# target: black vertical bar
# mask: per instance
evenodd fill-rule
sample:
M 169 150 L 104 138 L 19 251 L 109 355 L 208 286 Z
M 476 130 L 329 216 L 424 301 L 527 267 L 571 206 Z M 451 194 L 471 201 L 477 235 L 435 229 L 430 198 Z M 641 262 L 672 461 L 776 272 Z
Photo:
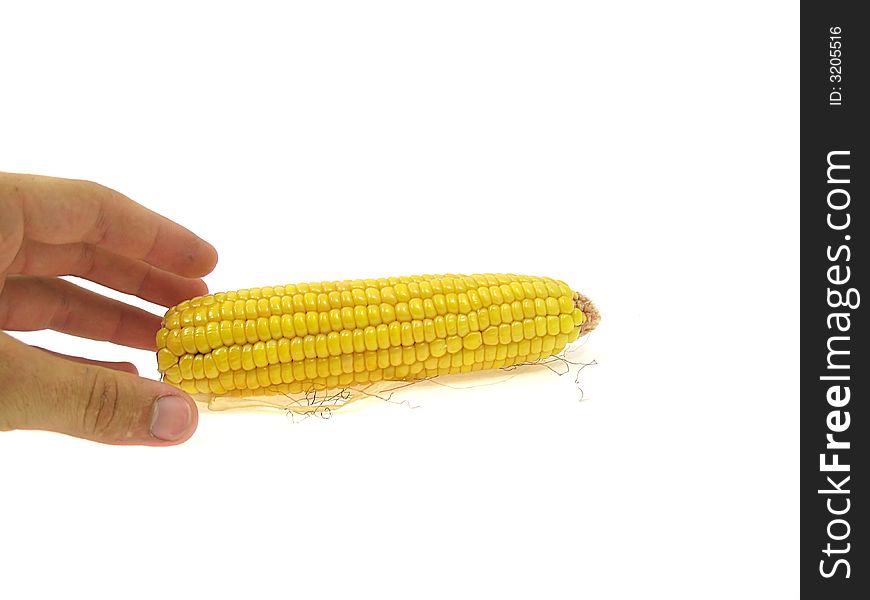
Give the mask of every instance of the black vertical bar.
M 868 334 L 865 301 L 870 303 L 870 292 L 865 285 L 870 264 L 867 258 L 867 239 L 870 235 L 870 195 L 867 140 L 870 105 L 866 84 L 870 71 L 867 50 L 870 39 L 870 21 L 858 16 L 864 4 L 818 0 L 801 4 L 800 96 L 801 106 L 801 324 L 801 421 L 801 589 L 806 598 L 870 598 L 870 558 L 866 516 L 868 512 L 868 480 L 865 451 L 870 442 L 867 404 L 870 400 L 870 365 L 865 365 Z

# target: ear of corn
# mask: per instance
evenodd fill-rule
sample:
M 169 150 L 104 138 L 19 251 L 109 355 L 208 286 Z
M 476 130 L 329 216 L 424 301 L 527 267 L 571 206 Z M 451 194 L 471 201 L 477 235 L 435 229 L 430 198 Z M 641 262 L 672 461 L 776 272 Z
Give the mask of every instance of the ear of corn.
M 261 396 L 364 385 L 384 380 L 408 380 L 501 367 L 530 362 L 559 353 L 565 346 L 596 326 L 599 316 L 589 300 L 560 281 L 544 277 L 507 274 L 431 275 L 313 283 L 256 288 L 196 297 L 169 309 L 157 336 L 157 363 L 164 380 L 188 392 L 220 396 Z

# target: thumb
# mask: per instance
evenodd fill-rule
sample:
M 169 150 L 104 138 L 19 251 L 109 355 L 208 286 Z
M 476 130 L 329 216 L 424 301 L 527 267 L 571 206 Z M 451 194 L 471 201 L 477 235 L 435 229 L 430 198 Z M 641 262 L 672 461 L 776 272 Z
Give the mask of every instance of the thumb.
M 173 445 L 186 441 L 197 427 L 197 407 L 190 396 L 178 389 L 163 383 L 138 377 L 132 374 L 64 359 L 28 346 L 0 332 L 0 355 L 3 359 L 0 369 L 0 430 L 19 429 L 32 429 L 53 431 L 108 444 L 163 446 Z

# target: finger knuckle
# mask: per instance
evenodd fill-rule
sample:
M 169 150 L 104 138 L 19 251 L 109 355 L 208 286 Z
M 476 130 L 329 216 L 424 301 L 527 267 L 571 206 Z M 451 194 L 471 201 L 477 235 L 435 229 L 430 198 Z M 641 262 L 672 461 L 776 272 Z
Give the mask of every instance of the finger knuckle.
M 110 230 L 111 222 L 106 203 L 116 201 L 118 193 L 110 188 L 95 182 L 87 180 L 74 180 L 82 193 L 82 200 L 86 203 L 87 213 L 93 215 L 93 222 L 90 227 L 92 232 L 87 241 L 99 245 L 104 239 Z
M 100 370 L 95 370 L 90 376 L 89 387 L 82 417 L 82 429 L 85 434 L 97 437 L 102 437 L 125 430 L 128 426 L 123 408 L 120 387 L 116 379 L 109 374 L 104 373 Z
M 50 328 L 60 331 L 67 330 L 71 318 L 74 314 L 73 307 L 73 300 L 70 291 L 70 284 L 61 280 L 42 280 L 38 282 L 48 293 L 56 297 L 56 304 L 53 312 L 49 320 Z
M 77 264 L 76 273 L 85 276 L 92 274 L 96 264 L 96 248 L 92 244 L 84 243 L 80 247 L 80 251 Z

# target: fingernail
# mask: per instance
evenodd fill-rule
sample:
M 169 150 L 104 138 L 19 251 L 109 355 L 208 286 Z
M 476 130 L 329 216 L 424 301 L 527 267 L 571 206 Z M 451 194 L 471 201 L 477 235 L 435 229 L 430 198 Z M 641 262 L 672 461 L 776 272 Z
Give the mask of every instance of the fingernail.
M 171 396 L 159 398 L 154 405 L 150 430 L 153 437 L 166 441 L 174 441 L 182 437 L 190 427 L 192 417 L 190 405 L 187 401 L 179 397 Z

